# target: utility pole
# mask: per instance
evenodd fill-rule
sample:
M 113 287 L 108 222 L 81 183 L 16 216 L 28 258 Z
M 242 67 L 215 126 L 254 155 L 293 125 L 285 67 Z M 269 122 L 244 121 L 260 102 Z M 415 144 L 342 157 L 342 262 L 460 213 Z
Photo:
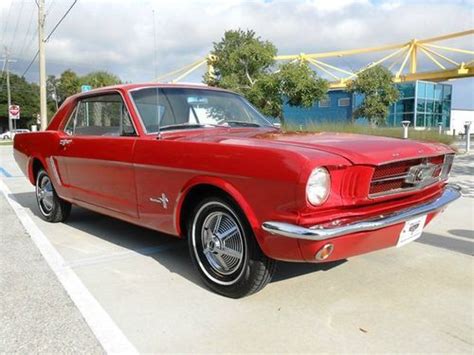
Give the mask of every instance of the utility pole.
M 38 29 L 39 51 L 39 75 L 40 97 L 40 128 L 43 132 L 47 127 L 47 101 L 46 78 L 45 48 L 44 32 L 45 24 L 45 0 L 38 0 Z
M 6 74 L 7 97 L 7 113 L 8 117 L 9 131 L 11 132 L 13 128 L 13 123 L 11 119 L 10 118 L 9 110 L 11 105 L 11 95 L 10 80 L 10 76 L 9 63 L 17 61 L 9 58 L 9 52 L 7 47 L 5 45 L 5 55 L 2 61 L 5 61 L 4 66 Z

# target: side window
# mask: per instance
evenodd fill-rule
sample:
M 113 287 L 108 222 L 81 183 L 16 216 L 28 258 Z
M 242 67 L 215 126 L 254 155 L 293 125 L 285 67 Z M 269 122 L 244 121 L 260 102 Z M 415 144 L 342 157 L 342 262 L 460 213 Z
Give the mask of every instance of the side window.
M 131 136 L 136 134 L 132 124 L 131 119 L 119 93 L 90 97 L 79 101 L 76 106 L 64 131 L 70 135 L 75 135 L 79 136 L 83 135 L 100 136 Z

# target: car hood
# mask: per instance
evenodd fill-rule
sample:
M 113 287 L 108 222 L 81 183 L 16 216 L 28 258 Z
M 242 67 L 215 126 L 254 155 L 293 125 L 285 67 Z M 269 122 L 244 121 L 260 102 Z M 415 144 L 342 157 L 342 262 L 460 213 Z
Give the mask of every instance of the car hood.
M 208 132 L 185 138 L 187 140 L 219 142 L 223 144 L 246 145 L 252 145 L 285 148 L 294 150 L 300 148 L 317 150 L 341 156 L 355 164 L 376 165 L 393 161 L 444 154 L 452 151 L 449 147 L 442 144 L 423 142 L 411 140 L 357 134 L 325 132 L 307 133 L 297 132 L 287 133 L 279 131 L 245 130 L 230 129 L 224 131 Z

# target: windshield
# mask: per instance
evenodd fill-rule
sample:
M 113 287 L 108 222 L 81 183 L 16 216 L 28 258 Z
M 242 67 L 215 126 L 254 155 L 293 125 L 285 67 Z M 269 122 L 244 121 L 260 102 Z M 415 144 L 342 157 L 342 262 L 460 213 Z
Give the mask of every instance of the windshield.
M 264 118 L 261 114 L 242 97 L 236 94 L 218 91 L 202 89 L 174 88 L 160 88 L 155 87 L 136 90 L 131 92 L 132 98 L 148 134 L 155 133 L 161 130 L 195 128 L 219 126 L 236 127 L 250 127 L 271 126 L 270 122 Z

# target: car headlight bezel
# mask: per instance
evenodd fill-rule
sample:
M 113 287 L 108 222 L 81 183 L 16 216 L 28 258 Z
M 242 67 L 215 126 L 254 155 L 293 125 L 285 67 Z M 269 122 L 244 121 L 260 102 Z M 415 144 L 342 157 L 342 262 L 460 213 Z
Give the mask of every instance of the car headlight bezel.
M 305 192 L 306 192 L 306 200 L 313 206 L 319 206 L 326 202 L 330 194 L 331 186 L 331 179 L 329 171 L 324 167 L 318 167 L 313 169 L 307 180 Z

